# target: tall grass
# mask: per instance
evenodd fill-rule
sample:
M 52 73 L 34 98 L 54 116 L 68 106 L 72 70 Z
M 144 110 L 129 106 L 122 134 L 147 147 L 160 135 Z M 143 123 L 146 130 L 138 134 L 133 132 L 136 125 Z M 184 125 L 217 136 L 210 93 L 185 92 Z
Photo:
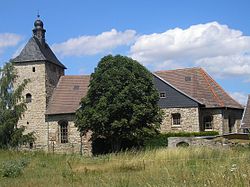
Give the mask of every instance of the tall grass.
M 29 159 L 30 163 L 24 170 L 21 176 L 14 178 L 0 177 L 0 186 L 79 186 L 165 186 L 233 186 L 250 186 L 250 149 L 242 148 L 238 149 L 184 148 L 168 149 L 150 150 L 138 152 L 133 151 L 116 154 L 110 154 L 97 157 L 82 157 L 78 155 L 55 155 L 38 152 L 22 152 L 0 151 L 0 164 L 8 160 L 25 158 Z

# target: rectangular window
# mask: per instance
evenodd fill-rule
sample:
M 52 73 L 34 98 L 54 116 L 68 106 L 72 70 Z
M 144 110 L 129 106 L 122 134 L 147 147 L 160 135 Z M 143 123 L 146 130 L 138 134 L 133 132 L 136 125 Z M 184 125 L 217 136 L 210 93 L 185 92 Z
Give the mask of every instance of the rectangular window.
M 181 124 L 181 117 L 180 113 L 173 113 L 172 116 L 172 125 L 175 126 L 180 126 Z
M 213 117 L 211 116 L 206 116 L 203 118 L 203 122 L 204 128 L 205 130 L 210 129 L 214 128 L 213 127 L 212 122 L 213 124 Z
M 185 79 L 185 81 L 189 82 L 190 80 L 191 82 L 191 77 L 190 76 L 186 76 Z
M 61 135 L 60 133 L 61 137 L 61 143 L 68 143 L 68 124 L 66 122 L 62 122 L 60 125 L 60 129 Z
M 160 92 L 159 95 L 160 98 L 166 98 L 166 92 Z

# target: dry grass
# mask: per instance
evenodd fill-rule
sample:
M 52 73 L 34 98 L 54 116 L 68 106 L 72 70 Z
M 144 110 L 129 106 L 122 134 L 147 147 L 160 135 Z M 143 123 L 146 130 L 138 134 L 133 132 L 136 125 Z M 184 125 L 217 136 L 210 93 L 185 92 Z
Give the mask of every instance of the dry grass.
M 178 149 L 165 149 L 137 152 L 128 152 L 116 154 L 110 154 L 92 158 L 82 157 L 78 155 L 55 155 L 40 153 L 0 152 L 0 163 L 10 159 L 27 158 L 30 160 L 30 164 L 25 169 L 24 174 L 16 178 L 6 178 L 0 177 L 0 186 L 79 186 L 147 186 L 224 186 L 250 186 L 250 148 L 225 149 L 197 148 L 180 148 Z

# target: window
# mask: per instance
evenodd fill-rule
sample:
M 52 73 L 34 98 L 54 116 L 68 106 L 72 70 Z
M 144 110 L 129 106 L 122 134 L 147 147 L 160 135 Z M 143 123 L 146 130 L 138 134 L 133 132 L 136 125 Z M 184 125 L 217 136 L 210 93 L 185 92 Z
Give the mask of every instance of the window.
M 179 113 L 175 113 L 173 114 L 172 115 L 172 125 L 180 125 L 181 123 L 181 114 Z
M 26 103 L 30 103 L 32 100 L 32 96 L 29 92 L 27 95 L 26 93 Z
M 159 95 L 160 98 L 166 98 L 166 92 L 160 92 Z
M 185 79 L 185 81 L 188 81 L 186 82 L 191 81 L 191 77 L 190 76 L 186 76 Z
M 75 85 L 73 88 L 73 90 L 79 90 L 80 86 L 79 88 L 79 85 Z
M 60 123 L 59 121 L 60 129 L 60 139 L 61 143 L 68 143 L 68 122 L 66 121 L 61 121 Z
M 203 119 L 203 123 L 205 131 L 207 129 L 212 129 L 213 127 L 212 122 L 213 124 L 213 117 L 211 116 L 205 116 Z
M 32 72 L 35 72 L 35 67 L 32 67 Z

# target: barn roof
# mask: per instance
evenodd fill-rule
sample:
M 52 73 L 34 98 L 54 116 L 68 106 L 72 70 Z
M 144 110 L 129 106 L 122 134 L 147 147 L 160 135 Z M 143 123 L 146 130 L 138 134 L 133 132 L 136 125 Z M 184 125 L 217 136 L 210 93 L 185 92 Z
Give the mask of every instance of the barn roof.
M 63 114 L 74 113 L 78 109 L 81 98 L 85 96 L 87 93 L 90 77 L 91 76 L 61 76 L 57 86 L 54 90 L 51 100 L 50 100 L 46 114 L 50 115 L 53 114 Z
M 245 108 L 242 120 L 241 127 L 241 128 L 246 129 L 250 129 L 250 95 L 248 95 L 248 99 L 246 108 Z
M 208 108 L 221 107 L 226 107 L 243 109 L 243 107 L 223 90 L 223 88 L 210 76 L 201 68 L 187 68 L 183 69 L 172 70 L 162 71 L 158 71 L 154 73 L 175 87 L 183 92 L 187 95 L 203 104 Z
M 158 71 L 154 73 L 166 82 L 165 83 L 170 84 L 178 90 L 199 103 L 204 105 L 208 108 L 226 107 L 242 109 L 244 108 L 225 92 L 203 69 L 199 68 L 188 68 L 184 69 L 171 70 L 163 71 Z M 46 114 L 52 115 L 53 114 L 59 114 L 74 113 L 80 105 L 79 105 L 81 98 L 87 94 L 90 76 L 63 76 L 61 77 L 57 86 L 54 91 L 47 110 Z M 79 85 L 79 89 L 75 89 L 78 87 Z

